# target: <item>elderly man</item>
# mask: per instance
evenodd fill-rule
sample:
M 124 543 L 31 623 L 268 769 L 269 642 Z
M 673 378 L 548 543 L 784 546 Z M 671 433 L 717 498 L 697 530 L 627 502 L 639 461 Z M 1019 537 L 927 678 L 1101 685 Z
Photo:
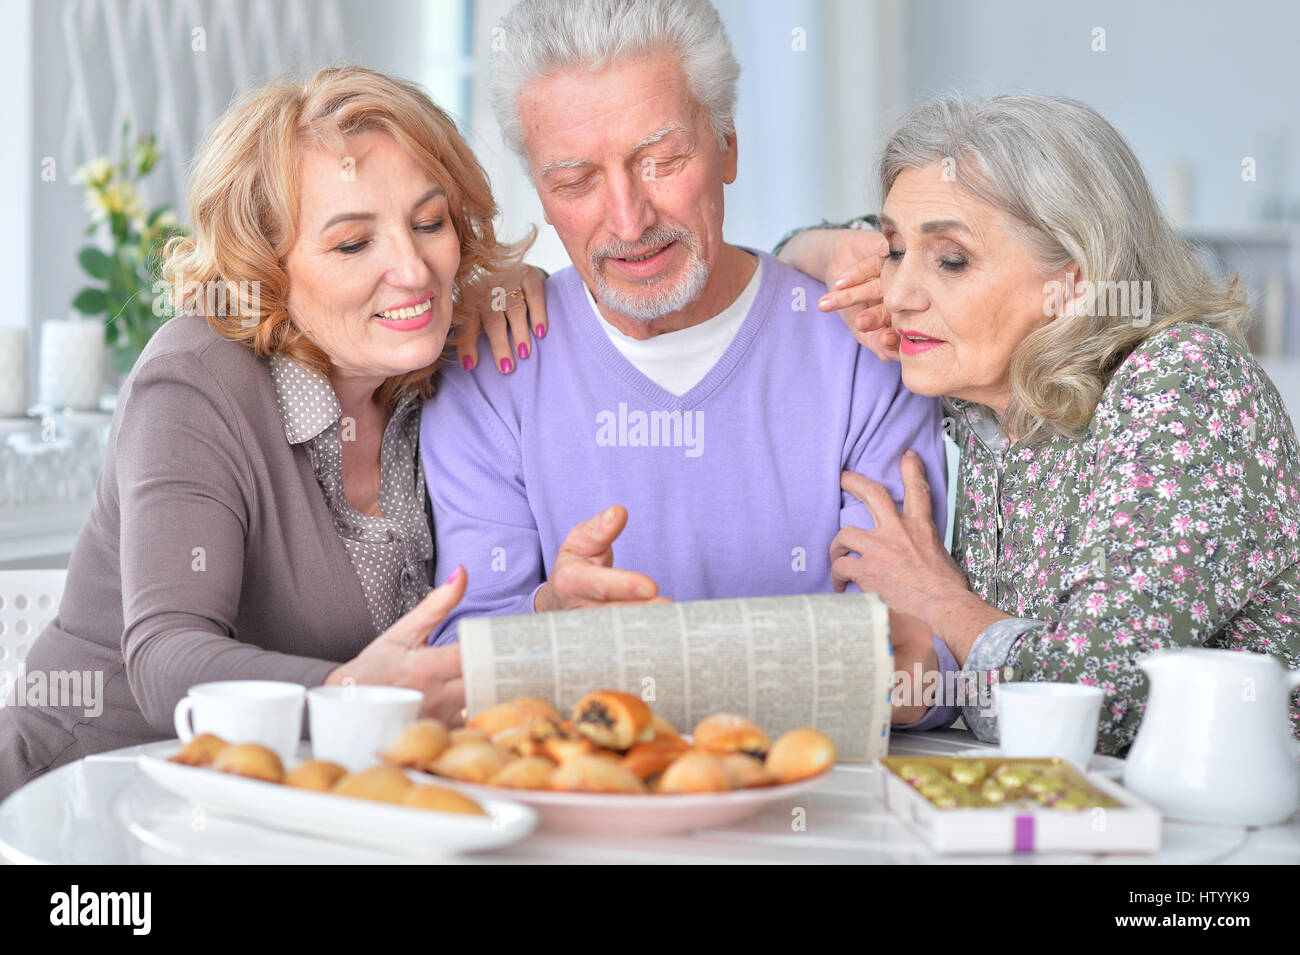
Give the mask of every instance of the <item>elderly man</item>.
M 435 516 L 439 579 L 463 563 L 472 582 L 463 602 L 434 636 L 439 643 L 455 640 L 455 625 L 462 617 L 526 613 L 612 602 L 825 592 L 833 589 L 829 545 L 841 526 L 874 527 L 866 507 L 840 489 L 841 471 L 853 469 L 885 485 L 896 502 L 904 500 L 899 461 L 908 448 L 921 455 L 931 487 L 918 480 L 912 499 L 928 500 L 939 529 L 945 526 L 944 460 L 938 405 L 903 388 L 899 369 L 859 347 L 845 325 L 815 313 L 825 287 L 769 255 L 723 241 L 724 187 L 738 176 L 733 116 L 738 68 L 717 13 L 705 0 L 524 0 L 510 11 L 492 74 L 494 104 L 508 140 L 527 162 L 546 213 L 574 264 L 546 282 L 547 344 L 510 376 L 449 369 L 423 415 L 420 445 Z

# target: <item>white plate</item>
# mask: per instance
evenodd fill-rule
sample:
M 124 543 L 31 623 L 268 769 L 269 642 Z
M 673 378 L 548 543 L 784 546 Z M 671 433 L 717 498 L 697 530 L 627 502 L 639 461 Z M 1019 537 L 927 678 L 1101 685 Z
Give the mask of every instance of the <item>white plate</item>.
M 316 836 L 328 840 L 375 846 L 408 854 L 431 856 L 497 848 L 526 838 L 537 827 L 537 813 L 518 802 L 501 799 L 499 790 L 478 800 L 488 814 L 487 818 L 404 807 L 288 787 L 176 763 L 148 755 L 140 755 L 137 764 L 146 776 L 176 795 L 208 811 L 237 818 L 263 826 Z
M 412 770 L 407 773 L 414 779 L 453 787 L 482 802 L 498 798 L 504 793 L 535 810 L 543 828 L 598 834 L 662 834 L 729 825 L 754 815 L 766 807 L 780 804 L 797 805 L 799 796 L 819 786 L 829 778 L 829 772 L 796 783 L 715 793 L 660 795 L 576 793 L 505 789 L 464 783 Z

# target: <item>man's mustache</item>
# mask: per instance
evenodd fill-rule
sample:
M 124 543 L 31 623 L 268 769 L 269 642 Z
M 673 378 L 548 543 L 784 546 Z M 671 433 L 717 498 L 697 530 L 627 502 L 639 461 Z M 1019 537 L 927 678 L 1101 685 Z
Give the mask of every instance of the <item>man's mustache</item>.
M 689 248 L 694 249 L 694 239 L 689 231 L 682 229 L 657 228 L 646 231 L 635 243 L 620 242 L 607 244 L 593 251 L 590 256 L 593 271 L 599 271 L 607 258 L 622 258 L 636 254 L 643 254 L 648 249 L 662 247 L 676 241 L 684 242 Z

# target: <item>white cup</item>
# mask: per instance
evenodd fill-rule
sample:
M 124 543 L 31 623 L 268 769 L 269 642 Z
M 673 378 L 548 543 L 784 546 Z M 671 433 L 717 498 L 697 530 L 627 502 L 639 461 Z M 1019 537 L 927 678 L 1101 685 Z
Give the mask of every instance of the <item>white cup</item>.
M 1035 758 L 1060 757 L 1085 771 L 1096 746 L 1103 692 L 1100 688 L 1078 684 L 1035 682 L 1009 682 L 995 685 L 1000 752 L 1002 756 Z
M 347 685 L 314 687 L 307 692 L 307 698 L 313 754 L 316 759 L 337 763 L 350 771 L 366 769 L 379 763 L 378 753 L 387 747 L 403 729 L 418 717 L 423 695 L 419 690 L 387 686 Z
M 302 714 L 305 689 L 300 685 L 284 682 L 248 680 L 215 682 L 192 686 L 175 708 L 174 721 L 178 737 L 186 743 L 198 734 L 211 733 L 232 744 L 261 744 L 273 750 L 287 763 L 295 758 L 302 730 Z

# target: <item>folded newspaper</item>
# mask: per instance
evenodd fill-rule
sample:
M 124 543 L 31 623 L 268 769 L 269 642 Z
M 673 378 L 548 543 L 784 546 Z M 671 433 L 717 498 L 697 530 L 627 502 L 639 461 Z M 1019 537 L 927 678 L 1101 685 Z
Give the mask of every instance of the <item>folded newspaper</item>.
M 497 703 L 524 696 L 536 696 L 553 702 L 562 713 L 570 711 L 582 695 L 595 689 L 618 689 L 638 695 L 656 712 L 685 733 L 713 712 L 736 712 L 755 720 L 772 738 L 799 726 L 815 727 L 834 741 L 840 762 L 868 762 L 886 754 L 891 712 L 889 700 L 892 665 L 887 606 L 874 594 L 824 594 L 621 606 L 539 614 L 463 620 L 458 630 L 469 716 Z

